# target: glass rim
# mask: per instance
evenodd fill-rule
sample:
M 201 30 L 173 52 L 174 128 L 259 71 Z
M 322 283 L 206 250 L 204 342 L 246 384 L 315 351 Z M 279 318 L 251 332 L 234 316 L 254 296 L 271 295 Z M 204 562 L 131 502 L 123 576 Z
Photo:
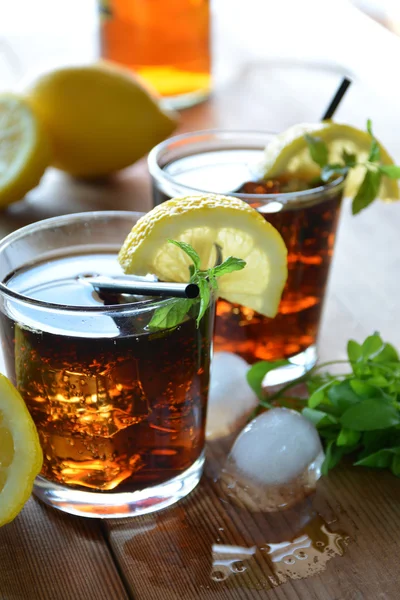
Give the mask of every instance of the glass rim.
M 89 306 L 61 304 L 48 302 L 30 297 L 15 291 L 6 286 L 1 280 L 0 283 L 0 294 L 26 304 L 35 306 L 39 308 L 60 312 L 83 313 L 113 313 L 129 311 L 139 312 L 152 309 L 163 303 L 170 301 L 173 298 L 158 298 L 120 304 Z M 80 221 L 85 218 L 98 219 L 109 217 L 128 217 L 137 216 L 139 220 L 145 213 L 136 211 L 132 211 L 115 210 L 113 211 L 90 211 L 60 215 L 31 223 L 16 230 L 10 233 L 0 240 L 0 255 L 9 244 L 23 238 L 28 234 L 57 225 L 67 220 L 76 221 Z
M 239 140 L 245 136 L 263 139 L 277 135 L 277 132 L 254 130 L 238 130 L 220 129 L 209 129 L 197 130 L 176 135 L 169 138 L 156 145 L 149 153 L 147 161 L 148 169 L 151 176 L 158 181 L 162 181 L 186 190 L 193 195 L 204 194 L 208 194 L 213 192 L 193 187 L 177 182 L 174 177 L 165 172 L 158 164 L 158 160 L 159 154 L 171 144 L 175 142 L 179 144 L 187 140 L 196 136 L 220 136 Z M 219 195 L 233 196 L 242 199 L 256 201 L 265 203 L 286 200 L 289 204 L 292 199 L 313 198 L 333 189 L 339 188 L 344 184 L 345 176 L 340 176 L 332 181 L 320 186 L 306 190 L 266 194 L 228 193 Z

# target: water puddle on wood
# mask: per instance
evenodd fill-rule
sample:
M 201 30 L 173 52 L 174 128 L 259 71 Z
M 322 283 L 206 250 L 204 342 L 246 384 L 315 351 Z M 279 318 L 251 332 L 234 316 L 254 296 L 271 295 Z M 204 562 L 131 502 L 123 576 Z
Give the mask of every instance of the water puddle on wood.
M 341 530 L 333 531 L 320 515 L 315 515 L 297 536 L 289 540 L 274 542 L 265 541 L 262 545 L 248 547 L 217 543 L 212 545 L 212 568 L 210 576 L 213 582 L 224 582 L 229 585 L 248 588 L 263 589 L 277 586 L 291 579 L 303 579 L 324 571 L 328 562 L 335 557 L 342 556 L 345 552 L 350 539 L 348 535 Z

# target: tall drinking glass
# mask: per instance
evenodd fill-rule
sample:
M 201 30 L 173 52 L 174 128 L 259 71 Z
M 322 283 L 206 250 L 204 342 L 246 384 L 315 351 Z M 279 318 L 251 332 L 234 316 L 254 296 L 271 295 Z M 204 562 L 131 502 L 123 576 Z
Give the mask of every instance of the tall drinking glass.
M 147 513 L 172 504 L 190 492 L 198 483 L 202 471 L 213 313 L 211 306 L 197 329 L 195 318 L 188 316 L 180 325 L 170 329 L 150 329 L 149 322 L 155 310 L 168 300 L 112 294 L 101 295 L 84 280 L 87 275 L 122 275 L 116 256 L 126 236 L 140 215 L 128 212 L 95 212 L 57 217 L 27 226 L 11 234 L 0 242 L 0 330 L 7 373 L 22 395 L 37 426 L 44 455 L 43 469 L 34 486 L 34 493 L 46 503 L 70 513 L 92 517 L 119 517 Z
M 255 208 L 281 233 L 288 250 L 288 278 L 277 315 L 274 320 L 263 316 L 248 308 L 222 300 L 218 300 L 214 347 L 215 351 L 230 351 L 238 354 L 248 361 L 289 359 L 289 365 L 273 372 L 269 378 L 270 384 L 278 384 L 297 377 L 313 366 L 317 360 L 316 343 L 333 251 L 343 192 L 343 178 L 316 188 L 283 193 L 240 193 L 236 191 L 244 182 L 258 179 L 264 150 L 273 134 L 214 130 L 195 132 L 174 137 L 156 146 L 150 153 L 148 162 L 152 180 L 155 205 L 174 196 L 185 196 L 210 192 L 231 195 L 241 198 Z

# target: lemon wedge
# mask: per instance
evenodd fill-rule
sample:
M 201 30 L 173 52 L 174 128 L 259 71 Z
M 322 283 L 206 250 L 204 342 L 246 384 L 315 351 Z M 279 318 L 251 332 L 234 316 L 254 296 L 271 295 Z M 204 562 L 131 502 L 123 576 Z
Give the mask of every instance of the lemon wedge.
M 287 275 L 287 251 L 280 234 L 254 209 L 244 202 L 236 198 L 210 194 L 206 196 L 197 196 L 173 199 L 159 205 L 139 220 L 125 241 L 119 255 L 119 261 L 125 272 L 139 275 L 154 274 L 161 280 L 183 282 L 188 280 L 190 259 L 175 245 L 168 243 L 168 238 L 189 243 L 200 256 L 202 270 L 215 266 L 217 260 L 233 256 L 244 259 L 247 265 L 243 270 L 226 274 L 218 279 L 219 296 L 231 302 L 241 304 L 269 317 L 275 316 Z M 223 257 L 218 256 L 219 249 Z
M 27 192 L 38 184 L 46 168 L 52 159 L 48 137 L 41 123 L 28 103 L 18 95 L 10 94 L 0 94 L 0 208 L 22 198 Z
M 22 509 L 31 494 L 34 480 L 40 471 L 43 459 L 41 448 L 36 427 L 20 394 L 6 377 L 0 374 L 0 526 L 12 521 Z
M 341 163 L 343 150 L 356 154 L 361 163 L 368 157 L 371 141 L 371 137 L 367 132 L 348 125 L 327 121 L 319 123 L 305 123 L 295 125 L 273 138 L 265 150 L 262 168 L 265 179 L 273 178 L 285 173 L 311 178 L 319 175 L 319 167 L 312 161 L 305 138 L 306 134 L 322 139 L 327 145 L 329 163 Z M 346 179 L 345 188 L 345 195 L 353 198 L 357 192 L 365 173 L 365 167 L 358 167 L 351 170 Z M 399 200 L 399 187 L 397 181 L 383 176 L 378 196 L 383 200 Z M 385 148 L 380 143 L 381 161 L 383 165 L 393 165 L 394 161 Z

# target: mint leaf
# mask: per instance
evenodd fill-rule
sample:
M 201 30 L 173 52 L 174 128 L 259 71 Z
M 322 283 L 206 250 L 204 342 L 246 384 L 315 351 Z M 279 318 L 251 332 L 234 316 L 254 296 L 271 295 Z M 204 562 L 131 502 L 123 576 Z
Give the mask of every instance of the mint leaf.
M 380 172 L 367 170 L 363 181 L 352 203 L 352 213 L 353 215 L 358 213 L 372 203 L 378 194 L 382 176 Z
M 216 277 L 212 275 L 209 275 L 209 280 L 211 287 L 214 291 L 217 291 L 218 289 L 218 285 Z
M 374 136 L 372 129 L 372 122 L 369 118 L 367 121 L 366 127 L 367 131 L 371 137 L 372 138 L 370 150 L 369 155 L 367 160 L 370 162 L 378 162 L 380 159 L 380 148 L 378 143 L 375 137 Z
M 226 259 L 220 264 L 216 266 L 209 270 L 209 274 L 215 277 L 219 277 L 226 274 L 236 271 L 241 270 L 246 266 L 246 262 L 240 258 L 236 258 L 231 256 Z
M 198 254 L 191 245 L 185 242 L 168 239 L 168 242 L 173 244 L 178 247 L 186 253 L 191 259 L 196 270 L 200 270 L 200 258 Z
M 337 446 L 353 446 L 358 443 L 361 437 L 361 433 L 357 431 L 350 429 L 342 428 L 337 438 Z
M 353 340 L 349 340 L 348 344 L 347 345 L 347 352 L 350 362 L 354 363 L 359 361 L 361 359 L 362 355 L 362 346 Z
M 308 408 L 313 409 L 320 405 L 320 404 L 324 402 L 325 398 L 325 395 L 324 388 L 326 385 L 318 389 L 313 392 L 310 396 L 308 400 Z
M 362 399 L 370 398 L 376 396 L 377 392 L 373 386 L 366 382 L 358 379 L 351 379 L 349 382 L 351 388 L 361 400 Z
M 343 149 L 342 153 L 342 157 L 344 164 L 348 167 L 354 167 L 357 163 L 357 158 L 355 154 L 353 153 L 348 153 L 346 149 Z
M 374 362 L 391 363 L 399 363 L 399 356 L 395 348 L 391 344 L 387 343 L 383 343 L 381 350 L 373 356 Z
M 395 476 L 400 477 L 400 451 L 398 455 L 397 452 L 393 457 L 391 467 L 390 467 L 392 472 Z M 400 449 L 400 448 L 398 449 L 399 451 Z
M 325 399 L 326 391 L 334 382 L 333 380 L 329 380 L 313 391 L 309 398 L 308 403 L 308 407 L 312 409 L 323 403 Z
M 367 337 L 363 343 L 361 347 L 362 355 L 364 359 L 368 358 L 372 358 L 378 355 L 383 349 L 384 345 L 382 340 L 378 334 L 374 334 Z
M 199 326 L 201 318 L 203 317 L 209 305 L 210 301 L 210 285 L 208 281 L 201 277 L 196 281 L 199 287 L 200 293 L 200 302 L 199 313 L 197 319 L 197 326 Z
M 380 148 L 375 138 L 374 137 L 371 143 L 370 151 L 367 160 L 374 163 L 379 161 L 380 159 Z
M 325 458 L 321 468 L 322 475 L 327 475 L 328 471 L 333 468 L 339 463 L 345 452 L 343 448 L 339 448 L 336 444 L 334 440 L 328 442 L 325 454 Z
M 256 394 L 260 400 L 264 400 L 264 395 L 262 391 L 262 383 L 267 373 L 277 368 L 290 364 L 288 360 L 280 360 L 271 362 L 267 361 L 260 361 L 251 366 L 247 373 L 247 380 L 250 386 Z
M 152 329 L 168 329 L 179 325 L 184 319 L 195 300 L 183 298 L 185 299 L 173 299 L 157 309 L 154 313 L 149 323 L 149 327 Z
M 379 165 L 379 170 L 382 174 L 387 176 L 392 179 L 399 179 L 400 177 L 400 166 L 392 165 Z
M 363 400 L 359 403 L 347 409 L 341 417 L 340 421 L 343 427 L 357 431 L 370 431 L 384 429 L 400 424 L 400 415 L 398 410 L 391 404 L 387 403 L 381 399 L 373 398 L 368 398 Z
M 359 460 L 354 464 L 357 466 L 365 466 L 379 468 L 388 468 L 391 464 L 394 456 L 400 456 L 400 447 L 396 448 L 386 448 L 382 449 L 363 458 Z
M 349 380 L 344 380 L 346 381 L 339 382 L 332 386 L 330 388 L 327 395 L 332 404 L 341 412 L 345 411 L 352 406 L 359 403 L 361 399 L 354 391 L 351 386 Z
M 318 410 L 307 407 L 302 410 L 302 415 L 306 418 L 317 427 L 321 427 L 333 425 L 337 425 L 338 421 L 333 415 L 328 414 L 323 411 Z
M 317 163 L 321 168 L 328 164 L 328 149 L 325 143 L 321 138 L 312 136 L 306 133 L 305 137 L 310 153 L 312 160 Z
M 387 388 L 390 384 L 390 383 L 386 377 L 385 378 L 382 374 L 378 374 L 371 377 L 368 380 L 368 384 L 373 387 L 378 388 Z
M 400 446 L 400 430 L 394 427 L 384 430 L 367 431 L 362 434 L 362 442 L 364 449 L 360 455 L 360 459 L 376 452 L 383 448 L 387 449 L 388 448 Z

